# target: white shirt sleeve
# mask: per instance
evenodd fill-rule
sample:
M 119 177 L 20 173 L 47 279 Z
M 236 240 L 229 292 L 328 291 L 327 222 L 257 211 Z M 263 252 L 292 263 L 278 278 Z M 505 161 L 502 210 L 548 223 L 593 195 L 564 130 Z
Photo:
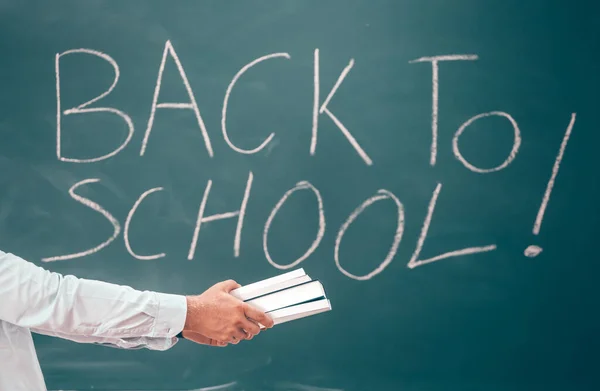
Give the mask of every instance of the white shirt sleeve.
M 183 330 L 187 311 L 186 296 L 144 291 L 139 291 L 129 287 L 99 281 L 82 279 L 69 275 L 65 276 L 48 271 L 17 256 L 0 251 L 0 319 L 18 326 L 28 328 L 35 332 L 73 340 L 79 342 L 107 344 L 123 348 L 147 347 L 152 349 L 163 350 L 172 346 L 177 340 L 176 335 Z
M 118 338 L 95 336 L 75 335 L 33 328 L 29 330 L 34 333 L 68 340 L 79 343 L 94 344 L 115 348 L 126 349 L 132 350 L 145 348 L 145 349 L 162 351 L 167 350 L 174 346 L 178 342 L 178 338 L 174 337 L 155 338 L 149 337 L 140 337 Z

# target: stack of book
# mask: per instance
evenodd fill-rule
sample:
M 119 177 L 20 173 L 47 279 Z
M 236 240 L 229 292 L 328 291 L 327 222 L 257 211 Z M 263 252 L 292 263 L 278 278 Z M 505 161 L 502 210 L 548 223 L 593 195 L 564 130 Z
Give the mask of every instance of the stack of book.
M 230 292 L 233 296 L 264 312 L 272 318 L 275 325 L 314 315 L 331 310 L 331 304 L 327 298 L 322 284 L 317 280 L 312 280 L 302 268 L 238 288 Z

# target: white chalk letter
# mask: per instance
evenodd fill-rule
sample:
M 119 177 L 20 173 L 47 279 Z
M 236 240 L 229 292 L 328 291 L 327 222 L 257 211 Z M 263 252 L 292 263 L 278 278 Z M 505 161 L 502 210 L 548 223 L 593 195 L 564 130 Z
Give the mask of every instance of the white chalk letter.
M 152 128 L 157 108 L 180 109 L 189 109 L 193 110 L 202 134 L 209 156 L 213 158 L 213 152 L 210 140 L 204 123 L 190 85 L 185 72 L 179 59 L 170 41 L 167 41 L 165 45 L 155 88 L 152 105 L 147 127 L 141 147 L 140 156 L 144 155 Z M 177 66 L 178 71 L 186 89 L 190 102 L 188 103 L 157 103 L 161 87 L 162 79 L 166 61 L 169 54 Z
M 143 256 L 145 255 L 139 255 L 134 252 L 131 247 L 129 239 L 129 228 L 132 219 L 137 209 L 143 200 L 150 194 L 157 191 L 161 191 L 163 190 L 162 186 L 157 188 L 154 188 L 142 193 L 129 212 L 125 222 L 124 229 L 124 241 L 127 249 L 130 254 L 134 257 L 141 260 L 151 260 L 160 258 L 165 256 L 165 253 Z
M 492 112 L 479 114 L 471 118 L 461 125 L 455 134 L 452 141 L 454 154 L 461 163 L 470 170 L 479 173 L 488 173 L 501 170 L 509 165 L 514 159 L 520 147 L 521 142 L 520 131 L 516 122 L 509 114 L 499 111 L 494 111 Z M 490 116 L 499 116 L 507 118 L 510 122 L 514 131 L 514 139 L 512 148 L 508 156 L 503 163 L 496 167 L 488 169 L 481 169 L 471 164 L 464 158 L 460 152 L 458 145 L 459 138 L 468 126 L 480 118 L 488 117 Z
M 319 107 L 320 80 L 319 61 L 319 49 L 315 49 L 314 54 L 314 84 L 313 107 L 312 135 L 310 149 L 310 154 L 314 155 L 316 150 L 318 126 L 318 116 L 323 113 L 327 114 L 340 130 L 355 150 L 367 165 L 371 165 L 374 163 L 343 124 L 327 107 L 332 98 L 347 75 L 350 71 L 354 64 L 354 59 L 351 59 L 349 63 L 344 69 L 322 105 Z
M 234 256 L 239 257 L 240 250 L 241 234 L 246 209 L 253 181 L 253 175 L 250 171 L 241 205 L 239 210 L 204 217 L 207 200 L 212 186 L 212 180 L 208 181 L 199 209 L 195 228 L 188 256 L 188 260 L 192 260 L 194 256 L 196 248 L 198 237 L 202 223 L 236 217 L 237 215 L 238 219 L 234 241 Z
M 86 179 L 75 184 L 69 189 L 69 193 L 72 198 L 78 202 L 103 215 L 113 226 L 113 232 L 112 236 L 102 243 L 92 249 L 72 254 L 43 258 L 42 261 L 47 262 L 72 259 L 86 256 L 97 252 L 109 245 L 120 233 L 120 226 L 117 220 L 107 211 L 98 204 L 75 193 L 75 190 L 81 186 L 86 184 L 99 182 L 101 179 Z
M 273 209 L 266 222 L 263 233 L 263 248 L 267 259 L 270 264 L 279 269 L 288 269 L 297 265 L 309 257 L 317 248 L 324 235 L 326 225 L 325 222 L 323 203 L 320 193 L 312 184 L 307 181 L 301 181 L 294 187 L 286 192 Z M 319 228 L 315 239 L 307 251 L 300 257 L 288 265 L 280 265 L 273 261 L 268 250 L 268 246 L 267 242 L 269 229 L 276 214 L 291 194 L 299 190 L 306 190 L 306 189 L 310 190 L 315 194 L 318 204 Z
M 547 185 L 543 198 L 536 217 L 533 229 L 533 234 L 538 235 L 540 231 L 546 208 L 548 204 L 560 166 L 566 148 L 576 119 L 576 113 L 572 113 L 571 118 L 565 133 L 552 169 L 552 173 Z
M 398 198 L 392 193 L 381 188 L 376 195 L 366 200 L 357 208 L 353 212 L 340 228 L 336 239 L 334 251 L 334 257 L 337 268 L 344 274 L 349 277 L 356 280 L 367 280 L 382 272 L 392 261 L 396 253 L 402 237 L 404 228 L 404 207 Z M 386 199 L 392 199 L 396 205 L 398 213 L 397 218 L 397 226 L 392 245 L 388 253 L 385 258 L 379 266 L 371 272 L 365 275 L 361 276 L 354 275 L 347 271 L 341 266 L 339 258 L 339 249 L 343 236 L 348 228 L 361 213 L 368 207 L 374 203 Z
M 441 55 L 443 56 L 424 57 L 411 61 L 408 63 L 432 62 L 432 139 L 430 159 L 430 163 L 433 167 L 436 163 L 437 149 L 438 123 L 439 104 L 438 106 L 439 92 L 439 61 L 471 61 L 479 59 L 477 55 Z
M 274 53 L 272 54 L 266 55 L 256 59 L 243 67 L 235 76 L 227 88 L 223 104 L 222 113 L 222 118 L 221 122 L 223 135 L 226 142 L 231 148 L 237 152 L 244 154 L 251 154 L 259 152 L 261 150 L 271 141 L 275 134 L 271 133 L 263 143 L 257 147 L 251 150 L 242 149 L 234 145 L 229 139 L 226 128 L 226 119 L 228 102 L 232 90 L 235 84 L 244 73 L 252 67 L 261 62 L 269 59 L 281 57 L 288 59 L 290 59 L 290 55 L 287 53 Z
M 104 107 L 86 108 L 90 105 L 110 94 L 118 82 L 120 73 L 119 68 L 115 60 L 108 55 L 91 49 L 72 49 L 56 55 L 55 62 L 57 118 L 57 136 L 56 151 L 58 160 L 66 162 L 81 163 L 88 163 L 100 161 L 111 157 L 123 150 L 130 141 L 134 132 L 134 126 L 130 117 L 124 112 L 114 108 Z M 117 115 L 123 119 L 127 125 L 128 129 L 128 134 L 125 140 L 118 148 L 109 153 L 99 157 L 86 159 L 70 158 L 62 156 L 61 151 L 61 125 L 62 115 L 66 116 L 74 114 L 97 113 L 105 112 Z M 114 80 L 109 89 L 96 97 L 76 107 L 61 112 L 60 63 L 60 58 L 68 54 L 80 53 L 94 55 L 110 63 L 113 68 L 115 75 Z
M 489 245 L 481 247 L 471 247 L 449 252 L 424 260 L 417 260 L 420 254 L 426 237 L 431 223 L 432 217 L 438 197 L 442 186 L 439 182 L 435 189 L 428 207 L 428 212 L 426 216 L 425 221 L 418 240 L 417 246 L 407 266 L 412 269 L 422 265 L 438 261 L 443 259 L 460 256 L 485 252 L 496 250 L 497 246 L 495 245 Z

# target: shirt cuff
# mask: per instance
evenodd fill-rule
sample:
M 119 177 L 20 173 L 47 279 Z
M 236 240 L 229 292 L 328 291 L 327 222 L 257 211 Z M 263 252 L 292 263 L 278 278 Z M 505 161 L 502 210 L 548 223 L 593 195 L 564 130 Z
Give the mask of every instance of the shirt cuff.
M 187 301 L 186 296 L 161 293 L 156 293 L 158 301 L 158 314 L 155 323 L 155 328 L 152 337 L 174 337 L 183 330 L 185 324 L 187 313 Z

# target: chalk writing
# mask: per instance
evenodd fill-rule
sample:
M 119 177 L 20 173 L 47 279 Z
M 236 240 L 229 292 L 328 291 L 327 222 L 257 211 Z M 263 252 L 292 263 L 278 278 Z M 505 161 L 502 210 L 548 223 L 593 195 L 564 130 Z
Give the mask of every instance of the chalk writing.
M 263 56 L 245 65 L 235 76 L 227 88 L 223 104 L 221 124 L 223 136 L 226 142 L 234 151 L 245 154 L 253 154 L 258 152 L 268 145 L 275 135 L 273 132 L 266 138 L 264 142 L 254 149 L 248 150 L 237 147 L 231 142 L 228 136 L 226 126 L 227 108 L 230 95 L 235 84 L 242 75 L 248 70 L 259 63 L 269 59 L 281 57 L 288 59 L 290 59 L 290 55 L 287 53 L 275 53 Z
M 367 280 L 382 272 L 392 261 L 396 253 L 402 237 L 404 229 L 404 207 L 397 197 L 392 193 L 383 189 L 378 191 L 377 195 L 373 196 L 362 203 L 359 207 L 355 209 L 341 227 L 337 236 L 334 249 L 334 258 L 337 268 L 345 275 L 356 280 Z M 358 216 L 368 207 L 374 203 L 386 199 L 392 199 L 397 207 L 397 224 L 393 242 L 390 249 L 385 258 L 378 267 L 366 275 L 360 276 L 355 275 L 347 271 L 341 266 L 339 256 L 339 249 L 345 232 Z
M 90 107 L 113 92 L 119 81 L 121 71 L 116 61 L 110 55 L 92 49 L 71 49 L 55 55 L 56 95 L 56 154 L 59 161 L 70 163 L 94 163 L 114 157 L 128 145 L 134 133 L 134 125 L 130 116 L 123 111 L 110 107 Z M 336 234 L 331 255 L 338 270 L 350 279 L 361 281 L 370 280 L 385 270 L 397 255 L 405 228 L 405 211 L 403 203 L 389 190 L 382 189 L 364 201 L 345 218 Z M 324 206 L 327 197 L 334 199 L 335 195 L 323 194 L 308 180 L 294 181 L 295 186 L 285 192 L 268 214 L 262 231 L 262 246 L 267 263 L 278 269 L 289 269 L 297 266 L 313 255 L 324 239 L 327 227 Z M 479 174 L 488 174 L 505 169 L 515 160 L 522 142 L 521 130 L 513 117 L 504 111 L 491 111 L 475 115 L 462 123 L 455 132 L 450 146 L 454 155 L 466 169 Z M 361 275 L 353 274 L 342 265 L 340 251 L 345 234 L 355 220 L 374 203 L 391 199 L 396 207 L 394 236 L 386 256 L 371 272 Z M 210 138 L 182 63 L 171 42 L 165 41 L 152 96 L 149 116 L 141 143 L 140 156 L 145 156 L 157 109 L 191 110 L 199 127 L 209 158 L 215 155 Z M 314 239 L 307 250 L 296 259 L 286 264 L 276 263 L 269 250 L 269 234 L 276 216 L 292 194 L 303 189 L 315 195 L 318 225 Z M 127 126 L 127 135 L 118 147 L 104 155 L 90 158 L 68 157 L 61 151 L 64 119 L 68 115 L 104 112 L 119 116 Z M 114 73 L 111 85 L 103 92 L 82 104 L 66 110 L 61 109 L 61 62 L 67 56 L 75 54 L 93 56 L 109 63 Z M 495 167 L 487 168 L 478 167 L 466 159 L 460 149 L 460 138 L 474 122 L 493 116 L 505 118 L 511 126 L 514 134 L 512 146 L 505 159 Z M 350 59 L 325 97 L 321 102 L 320 52 L 318 48 L 313 51 L 312 75 L 313 79 L 312 124 L 307 120 L 306 131 L 311 126 L 309 155 L 314 156 L 317 150 L 319 119 L 322 114 L 328 116 L 367 167 L 373 165 L 372 159 L 330 107 L 332 100 L 355 65 L 355 58 Z M 237 219 L 233 243 L 233 257 L 240 258 L 242 233 L 254 179 L 253 171 L 249 171 L 239 209 L 207 215 L 208 200 L 212 189 L 213 179 L 208 180 L 198 207 L 187 258 L 192 261 L 196 255 L 201 227 L 206 223 L 228 219 Z M 470 246 L 422 259 L 421 254 L 429 232 L 437 202 L 442 189 L 442 183 L 438 182 L 430 199 L 414 250 L 407 264 L 409 269 L 451 258 L 489 252 L 497 250 L 497 244 Z M 224 141 L 233 151 L 245 155 L 257 154 L 274 141 L 275 133 L 270 132 L 258 146 L 242 148 L 231 140 L 227 127 L 228 109 L 231 96 L 238 82 L 253 67 L 267 60 L 280 59 L 292 60 L 291 54 L 282 51 L 261 56 L 247 63 L 233 76 L 224 93 L 221 115 L 221 131 Z M 437 161 L 439 126 L 440 89 L 439 62 L 479 60 L 477 54 L 453 54 L 421 57 L 408 63 L 431 63 L 432 70 L 431 109 L 431 141 L 428 165 L 435 166 Z M 100 182 L 100 179 L 85 179 L 72 185 L 68 192 L 72 199 L 102 215 L 113 227 L 113 233 L 94 248 L 70 254 L 42 258 L 44 262 L 75 259 L 96 253 L 110 245 L 121 233 L 119 220 L 96 202 L 77 194 L 77 189 L 82 186 Z M 172 59 L 187 93 L 187 102 L 158 102 L 168 56 Z M 574 112 L 563 138 L 533 226 L 533 235 L 539 234 L 544 216 L 576 117 Z M 155 187 L 142 192 L 126 215 L 123 232 L 123 240 L 128 253 L 135 259 L 149 261 L 165 257 L 166 253 L 143 255 L 134 251 L 130 238 L 131 225 L 142 202 L 152 193 L 165 191 L 163 187 Z M 531 245 L 523 252 L 528 257 L 538 256 L 543 250 L 539 245 Z
M 546 209 L 554 186 L 555 180 L 559 170 L 561 162 L 573 128 L 576 118 L 576 113 L 572 113 L 571 118 L 565 133 L 552 169 L 552 173 L 549 180 L 540 206 L 535 221 L 533 229 L 533 234 L 538 235 L 540 231 Z M 541 246 L 531 245 L 525 249 L 525 255 L 529 257 L 534 257 L 540 254 L 542 250 Z
M 252 172 L 249 172 L 248 178 L 241 205 L 239 210 L 204 217 L 204 214 L 208 198 L 212 185 L 212 180 L 208 181 L 199 209 L 190 249 L 188 255 L 188 259 L 192 260 L 194 256 L 201 226 L 202 223 L 224 219 L 232 218 L 237 216 L 238 218 L 234 240 L 234 256 L 238 258 L 240 250 L 241 235 L 245 213 L 249 198 L 253 180 L 253 176 Z
M 521 141 L 520 131 L 516 122 L 513 117 L 506 113 L 498 111 L 479 114 L 471 118 L 461 125 L 455 134 L 452 141 L 453 151 L 457 159 L 466 167 L 470 170 L 479 173 L 489 173 L 500 170 L 507 167 L 515 158 L 520 147 Z M 468 162 L 461 154 L 458 146 L 459 138 L 467 128 L 471 124 L 481 118 L 489 117 L 491 116 L 499 116 L 507 118 L 512 125 L 514 132 L 514 138 L 513 145 L 509 154 L 503 163 L 496 167 L 488 169 L 479 168 Z
M 441 55 L 443 56 L 423 57 L 409 62 L 412 63 L 431 62 L 432 66 L 432 138 L 430 158 L 430 165 L 435 166 L 437 157 L 438 131 L 439 101 L 439 61 L 473 61 L 478 59 L 478 55 Z
M 173 47 L 170 41 L 167 40 L 163 53 L 156 82 L 150 115 L 140 151 L 140 156 L 144 155 L 152 128 L 157 108 L 172 109 L 191 109 L 194 113 L 203 137 L 209 157 L 213 157 L 214 154 L 209 136 L 206 127 L 202 118 L 192 90 L 187 77 L 180 60 Z M 170 103 L 172 102 L 157 103 L 160 92 L 164 69 L 166 63 L 167 55 L 170 55 L 175 63 L 188 95 L 190 102 L 184 103 Z
M 263 247 L 266 258 L 270 264 L 279 269 L 287 269 L 298 265 L 312 254 L 318 247 L 324 235 L 326 226 L 323 205 L 323 201 L 320 193 L 312 184 L 307 181 L 301 181 L 294 187 L 286 192 L 273 209 L 270 214 L 266 222 L 263 233 Z M 287 265 L 281 265 L 273 261 L 268 250 L 268 233 L 274 218 L 279 210 L 291 194 L 299 190 L 303 190 L 305 189 L 309 189 L 315 194 L 318 204 L 319 228 L 315 239 L 309 248 L 304 254 L 294 261 Z
M 478 247 L 474 247 L 466 248 L 449 252 L 430 258 L 423 260 L 419 260 L 419 256 L 423 247 L 432 219 L 433 213 L 442 187 L 442 183 L 438 183 L 434 191 L 428 207 L 428 211 L 417 243 L 417 246 L 407 266 L 412 269 L 422 265 L 438 261 L 447 258 L 484 252 L 492 251 L 497 248 L 495 244 Z
M 354 59 L 351 59 L 349 63 L 342 72 L 325 100 L 318 110 L 318 114 L 316 111 L 318 106 L 320 85 L 319 68 L 319 51 L 317 48 L 314 52 L 314 95 L 312 136 L 310 150 L 310 154 L 314 156 L 317 142 L 318 124 L 318 115 L 323 113 L 327 114 L 341 131 L 355 150 L 368 166 L 373 164 L 371 159 L 344 125 L 327 107 L 336 92 L 354 65 Z
M 56 142 L 56 152 L 57 156 L 60 161 L 76 163 L 90 163 L 104 160 L 116 155 L 127 146 L 133 136 L 134 130 L 134 126 L 130 117 L 124 112 L 114 108 L 108 107 L 102 107 L 88 108 L 88 106 L 105 97 L 112 92 L 118 82 L 120 74 L 118 65 L 114 59 L 106 54 L 95 50 L 87 49 L 72 49 L 56 55 L 55 60 L 56 96 L 56 119 L 57 123 Z M 62 131 L 61 127 L 63 115 L 67 116 L 73 114 L 95 113 L 106 112 L 118 115 L 126 122 L 128 129 L 128 133 L 126 138 L 121 145 L 111 152 L 99 157 L 84 159 L 64 157 L 61 152 L 61 137 Z M 61 112 L 61 95 L 60 72 L 60 60 L 63 56 L 80 53 L 96 56 L 110 63 L 113 68 L 115 74 L 114 79 L 111 85 L 106 91 L 92 99 L 76 107 Z
M 128 252 L 134 257 L 141 260 L 151 260 L 161 258 L 167 254 L 163 253 L 152 255 L 139 255 L 134 252 L 131 247 L 129 239 L 129 228 L 133 217 L 137 209 L 143 200 L 151 193 L 164 190 L 161 186 L 156 188 L 150 189 L 141 194 L 132 207 L 128 214 L 125 222 L 123 235 L 125 244 Z
M 75 190 L 84 185 L 99 182 L 100 179 L 93 178 L 91 179 L 86 179 L 76 183 L 69 189 L 69 193 L 72 198 L 78 202 L 103 215 L 113 226 L 113 234 L 106 240 L 100 244 L 88 250 L 72 254 L 57 256 L 42 258 L 42 262 L 48 262 L 73 259 L 82 257 L 96 253 L 109 245 L 117 238 L 121 230 L 120 225 L 116 218 L 97 203 L 75 193 Z

